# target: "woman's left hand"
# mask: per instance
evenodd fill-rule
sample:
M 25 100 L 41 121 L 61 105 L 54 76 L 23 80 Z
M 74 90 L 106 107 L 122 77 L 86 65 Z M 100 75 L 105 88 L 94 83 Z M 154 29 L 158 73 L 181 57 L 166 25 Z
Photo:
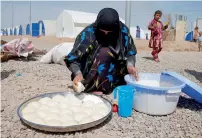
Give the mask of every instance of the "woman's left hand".
M 139 79 L 138 73 L 136 67 L 132 66 L 128 66 L 130 67 L 127 67 L 128 73 L 134 76 L 137 82 Z

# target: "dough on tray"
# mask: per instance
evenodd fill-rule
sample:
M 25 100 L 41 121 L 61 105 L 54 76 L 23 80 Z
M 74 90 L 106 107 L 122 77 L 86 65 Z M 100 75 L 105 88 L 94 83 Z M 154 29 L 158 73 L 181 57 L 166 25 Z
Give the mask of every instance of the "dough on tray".
M 95 104 L 93 101 L 83 101 L 82 106 L 83 107 L 88 107 L 92 108 L 96 105 Z
M 40 117 L 44 119 L 45 118 L 48 116 L 49 116 L 50 112 L 49 110 L 44 109 L 40 109 L 36 111 L 36 114 Z
M 62 122 L 62 126 L 68 126 L 79 125 L 77 124 L 79 123 L 74 120 L 67 120 L 69 121 L 64 121 Z
M 61 114 L 60 113 L 61 111 L 59 107 L 55 108 L 50 108 L 50 112 L 53 113 Z
M 74 94 L 68 94 L 65 96 L 59 95 L 55 95 L 52 99 L 48 97 L 45 97 L 37 101 L 38 102 L 34 101 L 28 104 L 22 111 L 22 116 L 27 120 L 34 123 L 43 125 L 56 126 L 70 126 L 74 125 L 90 123 L 90 122 L 98 120 L 102 118 L 108 114 L 109 110 L 106 104 L 101 100 L 95 96 L 91 96 L 91 95 L 87 96 L 82 100 L 78 99 Z
M 30 113 L 34 113 L 36 110 L 34 107 L 29 105 L 30 106 L 26 106 L 22 111 L 22 114 Z
M 50 119 L 52 120 L 47 120 L 46 123 L 46 125 L 53 126 L 61 126 L 61 124 L 62 124 L 60 120 L 56 119 Z
M 37 124 L 40 124 L 45 125 L 45 121 L 41 118 L 34 118 L 32 121 Z
M 23 113 L 23 118 L 31 122 L 34 122 L 34 119 L 39 117 L 35 114 L 31 113 L 25 113 L 24 115 Z
M 59 103 L 64 101 L 65 99 L 65 97 L 59 94 L 55 96 L 51 99 L 54 101 L 58 102 Z
M 70 109 L 66 108 L 62 109 L 61 110 L 60 115 L 68 114 L 69 115 L 73 115 L 74 112 Z
M 45 118 L 43 118 L 47 121 L 48 120 L 58 120 L 60 116 L 59 114 L 53 113 L 49 113 L 49 115 Z
M 79 122 L 85 118 L 89 116 L 88 115 L 82 112 L 77 112 L 74 116 L 74 121 L 75 119 L 78 123 Z
M 93 118 L 91 119 L 95 121 L 100 119 L 104 117 L 102 114 L 98 113 L 94 114 L 89 117 Z
M 95 121 L 89 117 L 86 117 L 84 118 L 80 121 L 79 120 L 79 124 L 84 124 L 89 123 L 93 121 Z
M 43 97 L 45 98 L 41 98 L 38 102 L 42 104 L 46 104 L 48 102 L 52 100 L 52 99 L 48 97 Z
M 73 116 L 72 115 L 64 114 L 65 115 L 60 115 L 60 120 L 61 122 L 74 120 Z
M 38 110 L 51 110 L 49 109 L 51 108 L 46 105 L 41 105 Z
M 46 105 L 52 108 L 55 108 L 59 107 L 59 103 L 55 101 L 52 100 L 48 102 L 47 101 Z
M 94 114 L 95 110 L 93 108 L 89 107 L 84 107 L 82 108 L 82 112 L 83 112 L 89 115 L 89 116 L 93 114 Z
M 42 105 L 38 102 L 32 102 L 27 105 L 29 106 L 33 106 L 34 108 L 38 108 Z

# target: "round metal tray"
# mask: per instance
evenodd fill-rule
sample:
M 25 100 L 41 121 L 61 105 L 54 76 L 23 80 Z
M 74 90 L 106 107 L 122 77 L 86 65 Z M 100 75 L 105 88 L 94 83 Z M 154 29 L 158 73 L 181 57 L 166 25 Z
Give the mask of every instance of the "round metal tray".
M 105 121 L 112 113 L 112 104 L 106 99 L 102 97 L 91 94 L 85 93 L 79 93 L 81 94 L 70 92 L 56 92 L 52 93 L 48 93 L 37 96 L 26 101 L 19 106 L 17 110 L 17 113 L 20 119 L 26 124 L 36 129 L 43 130 L 43 131 L 56 132 L 70 132 L 82 130 L 93 127 Z M 107 115 L 100 119 L 89 123 L 79 125 L 67 126 L 52 126 L 37 124 L 33 122 L 31 122 L 23 118 L 22 113 L 22 111 L 30 102 L 37 101 L 42 98 L 46 97 L 50 97 L 51 98 L 56 95 L 58 95 L 59 94 L 65 96 L 69 94 L 74 94 L 77 98 L 82 99 L 87 95 L 92 95 L 97 97 L 101 99 L 106 105 L 109 109 L 109 113 Z

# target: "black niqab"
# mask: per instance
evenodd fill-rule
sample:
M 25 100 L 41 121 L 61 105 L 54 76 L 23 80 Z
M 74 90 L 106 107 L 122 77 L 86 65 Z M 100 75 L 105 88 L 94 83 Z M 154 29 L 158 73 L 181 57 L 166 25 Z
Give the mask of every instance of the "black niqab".
M 116 10 L 115 10 L 111 8 L 105 8 L 101 10 L 98 15 L 95 24 L 96 31 L 95 32 L 96 38 L 99 44 L 100 44 L 104 47 L 113 46 L 111 47 L 116 47 L 118 38 L 119 38 L 119 16 Z M 107 33 L 109 34 L 106 34 L 100 30 L 112 31 L 110 32 Z

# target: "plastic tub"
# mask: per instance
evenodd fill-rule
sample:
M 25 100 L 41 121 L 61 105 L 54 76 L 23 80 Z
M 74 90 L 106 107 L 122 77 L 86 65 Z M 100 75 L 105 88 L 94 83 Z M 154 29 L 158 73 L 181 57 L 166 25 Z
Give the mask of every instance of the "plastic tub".
M 186 87 L 185 86 L 185 83 L 167 74 L 161 73 L 162 74 L 146 73 L 139 73 L 139 81 L 137 82 L 134 77 L 130 75 L 126 75 L 124 78 L 127 84 L 133 86 L 136 90 L 134 94 L 134 106 L 133 104 L 134 109 L 140 112 L 141 112 L 152 115 L 164 115 L 171 114 L 176 108 L 182 88 Z

